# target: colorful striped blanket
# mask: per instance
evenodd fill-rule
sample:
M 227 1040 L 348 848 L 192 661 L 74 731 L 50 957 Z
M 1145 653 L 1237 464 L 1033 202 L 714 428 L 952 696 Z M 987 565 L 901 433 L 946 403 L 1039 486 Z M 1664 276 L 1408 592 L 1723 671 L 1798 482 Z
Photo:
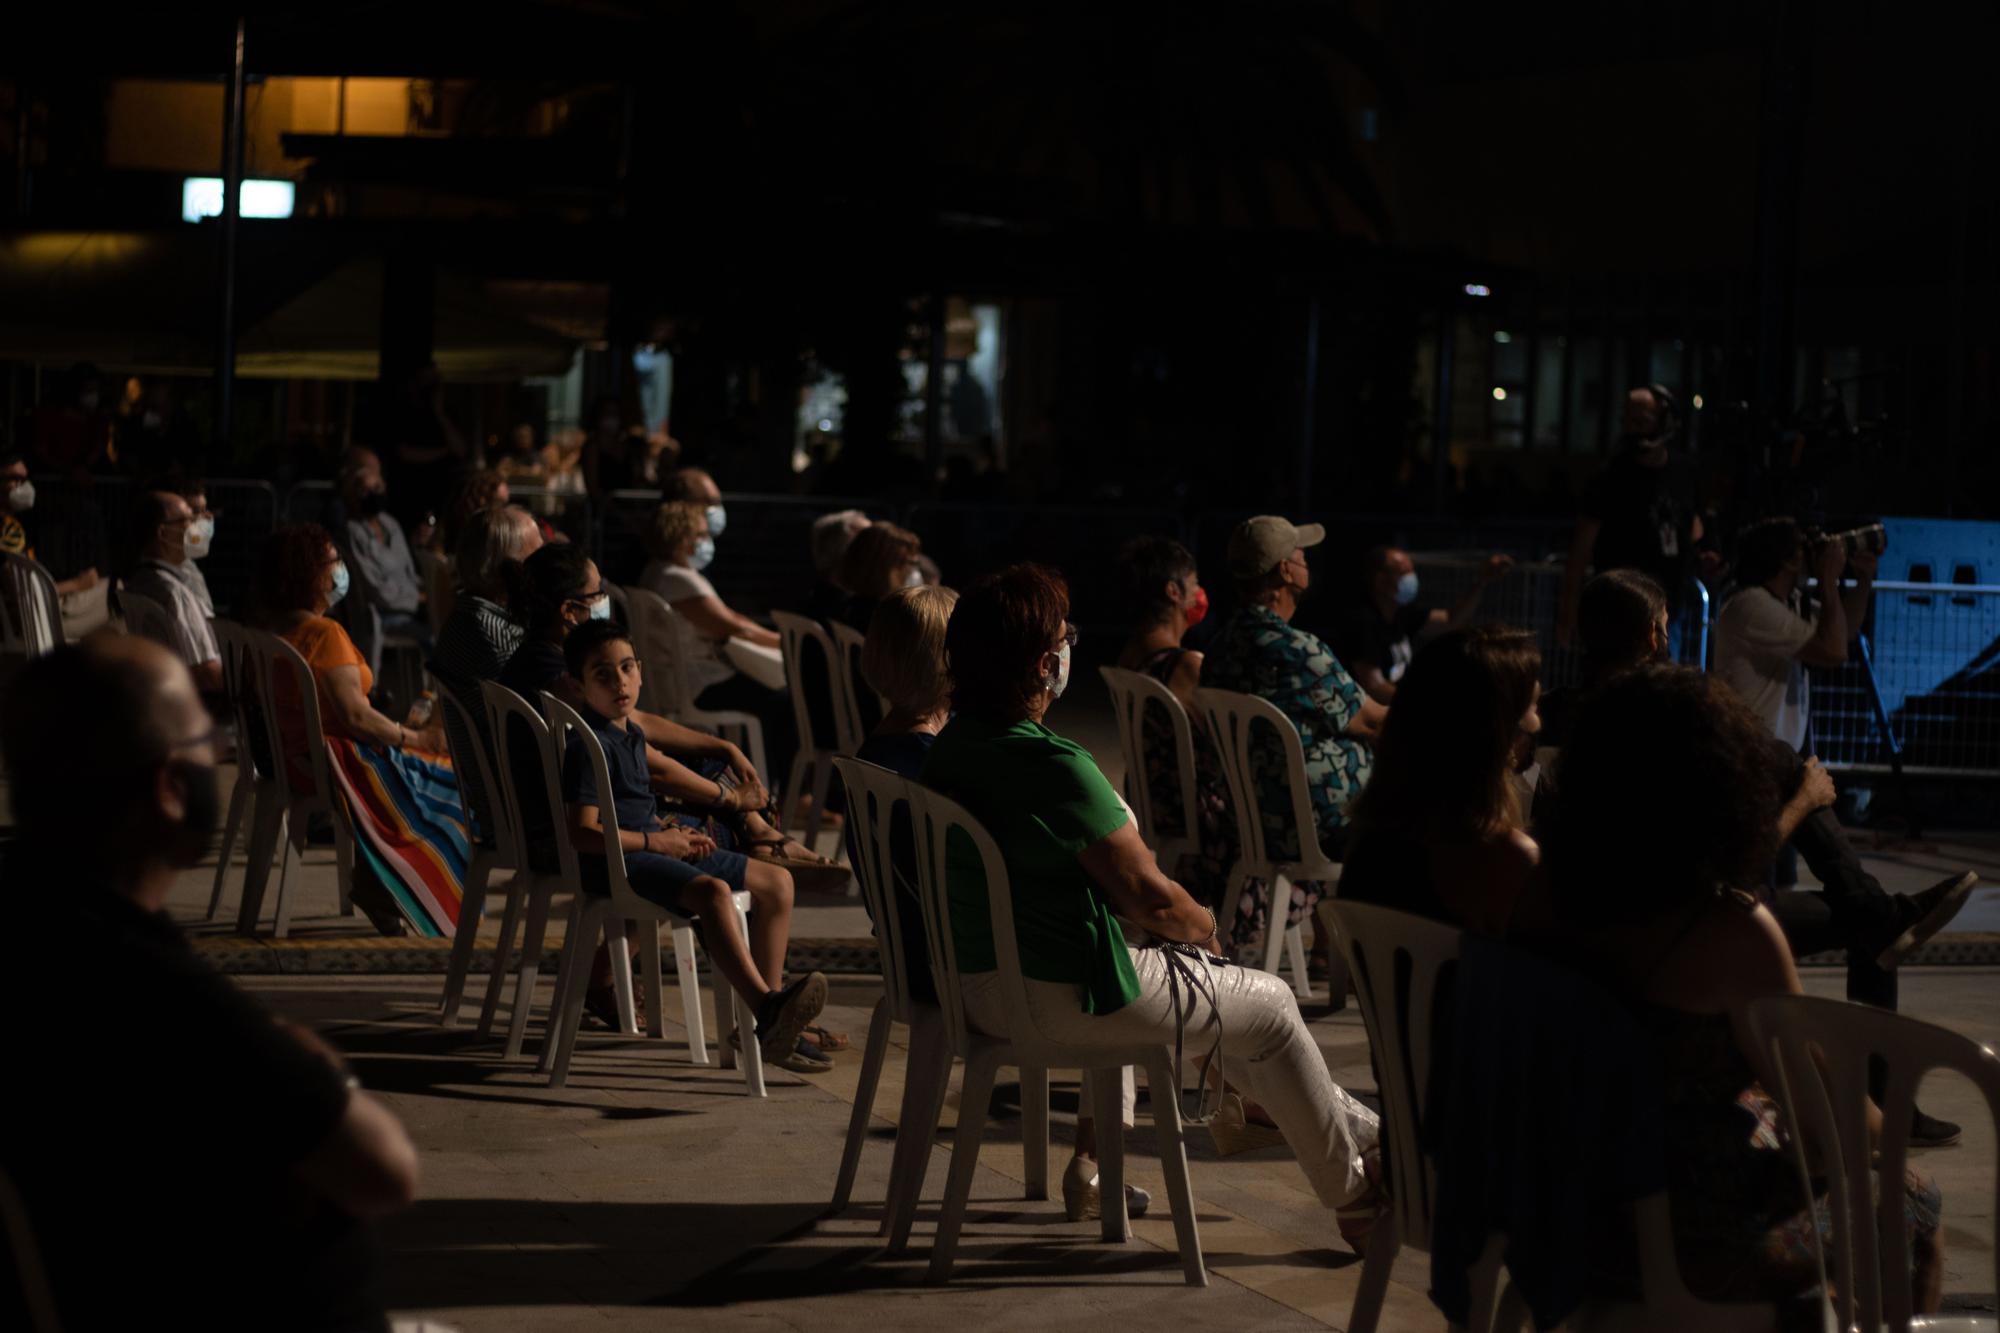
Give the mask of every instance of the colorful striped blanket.
M 329 735 L 326 739 L 330 767 L 352 817 L 357 852 L 355 874 L 373 873 L 395 900 L 417 935 L 430 938 L 453 936 L 459 915 L 469 851 L 457 779 L 450 765 L 410 751 L 358 743 L 348 738 Z

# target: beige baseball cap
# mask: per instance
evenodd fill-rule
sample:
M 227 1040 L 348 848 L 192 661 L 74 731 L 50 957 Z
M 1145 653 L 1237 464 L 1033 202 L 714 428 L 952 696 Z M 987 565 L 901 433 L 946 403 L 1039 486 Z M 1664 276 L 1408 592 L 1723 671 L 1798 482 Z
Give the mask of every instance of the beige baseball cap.
M 1280 564 L 1297 550 L 1318 545 L 1325 539 L 1325 528 L 1319 524 L 1295 525 L 1283 517 L 1264 515 L 1246 520 L 1234 529 L 1227 543 L 1227 564 L 1236 577 L 1251 578 L 1261 576 Z

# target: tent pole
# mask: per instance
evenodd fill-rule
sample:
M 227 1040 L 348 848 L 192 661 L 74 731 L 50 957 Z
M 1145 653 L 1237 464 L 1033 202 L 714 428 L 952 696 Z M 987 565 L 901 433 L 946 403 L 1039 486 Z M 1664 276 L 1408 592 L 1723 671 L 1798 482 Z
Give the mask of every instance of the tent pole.
M 217 461 L 227 458 L 232 450 L 235 402 L 236 329 L 234 308 L 240 204 L 244 164 L 245 20 L 241 15 L 235 21 L 232 65 L 225 97 L 225 119 L 222 168 L 223 193 L 219 282 L 219 321 L 216 358 L 216 435 Z

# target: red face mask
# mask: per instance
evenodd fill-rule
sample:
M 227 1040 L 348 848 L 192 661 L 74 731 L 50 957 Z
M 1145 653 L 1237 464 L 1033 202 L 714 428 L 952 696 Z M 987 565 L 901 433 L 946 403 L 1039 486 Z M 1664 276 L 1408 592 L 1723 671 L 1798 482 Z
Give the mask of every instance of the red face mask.
M 1209 600 L 1205 588 L 1198 587 L 1192 600 L 1184 609 L 1187 626 L 1191 628 L 1200 623 L 1205 617 L 1209 608 Z

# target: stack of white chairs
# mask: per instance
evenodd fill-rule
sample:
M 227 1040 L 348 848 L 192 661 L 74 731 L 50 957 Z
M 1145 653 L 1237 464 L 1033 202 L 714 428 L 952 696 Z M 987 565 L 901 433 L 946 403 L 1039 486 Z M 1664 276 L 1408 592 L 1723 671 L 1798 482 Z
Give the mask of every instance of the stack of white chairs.
M 464 709 L 453 689 L 438 690 L 437 698 L 447 724 L 445 730 L 454 769 L 460 776 L 461 805 L 468 831 L 478 827 L 483 840 L 472 842 L 439 1014 L 441 1025 L 455 1027 L 491 879 L 495 871 L 509 872 L 503 932 L 509 932 L 523 896 L 518 881 L 526 871 L 518 855 L 518 840 L 510 824 L 510 813 L 498 795 L 500 789 L 481 729 Z M 475 810 L 468 777 L 476 778 L 479 790 L 485 793 L 485 809 Z M 482 1015 L 481 1036 L 485 1035 L 490 1023 L 490 1009 Z M 489 985 L 489 1003 L 495 989 Z
M 641 587 L 628 586 L 613 600 L 622 604 L 644 666 L 640 707 L 689 727 L 718 735 L 739 745 L 759 773 L 769 775 L 761 719 L 741 710 L 704 710 L 695 703 L 695 691 L 685 669 L 691 655 L 692 627 L 659 595 Z

